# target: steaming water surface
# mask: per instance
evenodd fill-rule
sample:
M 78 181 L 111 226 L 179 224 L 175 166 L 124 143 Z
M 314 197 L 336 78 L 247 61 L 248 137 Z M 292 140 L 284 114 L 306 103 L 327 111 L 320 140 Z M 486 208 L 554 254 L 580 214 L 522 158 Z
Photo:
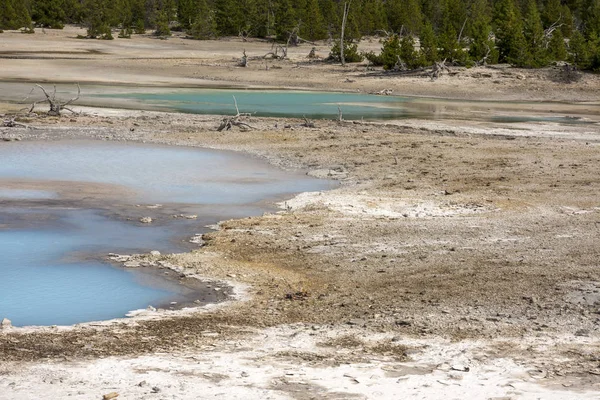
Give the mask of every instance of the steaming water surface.
M 141 269 L 125 270 L 106 263 L 105 256 L 108 252 L 131 253 L 155 250 L 166 252 L 189 249 L 188 239 L 191 234 L 206 231 L 205 225 L 222 219 L 260 214 L 266 210 L 260 200 L 275 199 L 296 192 L 329 189 L 335 185 L 331 182 L 313 179 L 298 173 L 286 173 L 257 160 L 232 153 L 198 149 L 105 142 L 70 141 L 66 142 L 14 142 L 0 145 L 0 286 L 0 318 L 9 318 L 15 326 L 34 325 L 60 325 L 122 317 L 130 310 L 199 300 L 204 303 L 216 300 L 211 289 L 199 292 Z M 156 219 L 153 224 L 142 224 L 137 221 L 144 214 Z M 197 219 L 173 218 L 178 212 L 197 215 Z

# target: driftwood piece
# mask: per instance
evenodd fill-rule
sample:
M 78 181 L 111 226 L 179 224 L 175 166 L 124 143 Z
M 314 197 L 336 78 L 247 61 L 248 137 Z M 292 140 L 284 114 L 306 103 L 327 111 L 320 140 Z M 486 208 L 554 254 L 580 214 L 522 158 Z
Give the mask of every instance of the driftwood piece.
M 315 124 L 307 119 L 304 115 L 303 117 L 304 121 L 305 122 L 300 125 L 301 126 L 309 128 L 316 128 Z
M 242 117 L 246 117 L 252 115 L 249 113 L 240 113 L 238 108 L 237 103 L 235 96 L 233 96 L 235 108 L 236 108 L 236 115 L 232 117 L 224 117 L 221 122 L 220 126 L 216 130 L 220 132 L 224 130 L 230 130 L 234 125 L 241 129 L 245 130 L 252 129 L 257 129 L 239 120 Z
M 2 127 L 9 127 L 7 128 L 20 127 L 29 128 L 29 126 L 15 121 L 16 117 L 11 117 L 13 118 L 8 118 L 3 120 L 2 125 Z
M 444 71 L 449 72 L 450 72 L 449 68 L 445 65 L 446 59 L 445 59 L 440 62 L 436 62 L 433 67 L 430 76 L 432 81 L 437 79 Z
M 248 58 L 246 54 L 245 49 L 243 51 L 243 55 L 238 65 L 241 67 L 247 67 L 248 65 Z
M 79 84 L 77 83 L 78 92 L 76 96 L 65 102 L 62 102 L 56 99 L 56 85 L 55 85 L 51 96 L 44 87 L 37 83 L 32 89 L 29 94 L 25 99 L 26 101 L 34 91 L 36 87 L 42 91 L 46 98 L 42 100 L 34 101 L 29 108 L 28 113 L 32 113 L 37 104 L 44 103 L 49 103 L 50 108 L 47 115 L 56 116 L 60 116 L 62 110 L 67 110 L 75 114 L 77 113 L 71 109 L 67 106 L 73 103 L 79 99 L 81 90 Z

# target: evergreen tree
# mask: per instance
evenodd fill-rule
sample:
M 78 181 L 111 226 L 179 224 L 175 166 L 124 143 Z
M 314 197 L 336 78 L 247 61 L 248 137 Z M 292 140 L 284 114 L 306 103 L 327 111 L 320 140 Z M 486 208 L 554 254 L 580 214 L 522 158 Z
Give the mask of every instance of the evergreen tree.
M 496 43 L 499 54 L 499 61 L 511 63 L 521 66 L 525 64 L 528 58 L 527 47 L 523 33 L 523 25 L 521 21 L 520 14 L 513 0 L 498 0 L 495 6 L 493 16 L 493 24 L 495 28 Z
M 304 17 L 302 21 L 300 32 L 302 37 L 304 37 L 311 41 L 323 39 L 327 37 L 326 27 L 319 7 L 318 0 L 307 0 L 304 13 Z
M 579 31 L 575 31 L 572 36 L 569 42 L 568 48 L 569 54 L 568 60 L 579 68 L 584 69 L 591 67 L 591 60 L 592 56 L 590 52 L 589 46 L 584 37 Z
M 329 38 L 332 38 L 340 35 L 341 17 L 337 10 L 336 5 L 333 1 L 329 0 L 319 0 L 319 4 L 322 16 L 326 25 L 327 34 Z
M 171 35 L 169 24 L 168 12 L 163 10 L 158 12 L 156 23 L 156 28 L 153 34 L 160 37 L 167 37 Z
M 62 1 L 58 0 L 34 0 L 32 4 L 32 18 L 37 26 L 55 29 L 63 29 L 66 17 L 63 7 Z
M 549 43 L 549 52 L 548 56 L 550 57 L 552 61 L 563 61 L 567 59 L 567 50 L 562 32 L 560 29 L 556 29 L 553 33 L 551 39 Z
M 294 12 L 291 6 L 290 0 L 276 0 L 275 17 L 275 27 L 276 35 L 277 39 L 283 41 L 287 41 L 290 33 L 296 27 L 298 23 Z
M 413 37 L 409 35 L 405 35 L 400 41 L 400 58 L 405 64 L 408 69 L 414 69 L 420 67 L 424 65 L 424 60 L 420 53 L 415 50 L 415 42 Z
M 469 49 L 468 54 L 470 59 L 475 62 L 479 62 L 487 56 L 486 63 L 496 63 L 498 57 L 494 42 L 491 38 L 491 32 L 492 32 L 490 11 L 487 0 L 474 0 L 471 6 L 470 13 L 470 18 L 471 22 L 469 26 L 470 38 Z
M 527 5 L 527 10 L 524 22 L 523 33 L 527 47 L 527 57 L 521 64 L 528 67 L 541 67 L 547 65 L 547 53 L 544 41 L 544 32 L 540 15 L 538 11 L 536 1 L 534 0 L 528 0 Z
M 361 35 L 375 35 L 380 30 L 387 30 L 387 21 L 385 16 L 384 5 L 381 0 L 363 0 L 360 9 L 360 14 L 362 17 L 359 22 L 359 27 Z
M 215 37 L 217 33 L 217 27 L 214 12 L 209 9 L 206 0 L 197 0 L 197 7 L 195 19 L 189 31 L 190 36 L 195 39 L 204 40 Z
M 374 65 L 382 65 L 386 70 L 394 67 L 397 63 L 398 59 L 401 55 L 401 51 L 400 40 L 397 35 L 392 35 L 385 40 L 383 44 L 381 53 L 378 55 L 376 55 L 372 52 L 365 54 L 366 58 Z
M 113 39 L 111 32 L 111 27 L 114 21 L 114 11 L 112 8 L 112 2 L 109 0 L 84 0 L 83 5 L 84 22 L 87 29 L 87 37 L 90 38 Z
M 569 37 L 572 35 L 574 23 L 574 18 L 572 13 L 570 9 L 567 5 L 563 5 L 562 8 L 562 19 L 561 21 L 563 24 L 560 28 L 564 37 Z
M 191 28 L 192 24 L 195 22 L 198 11 L 198 7 L 200 7 L 196 5 L 196 0 L 178 0 L 177 5 L 177 19 L 179 23 L 182 30 L 187 31 Z
M 585 38 L 589 40 L 594 38 L 600 35 L 600 0 L 584 0 L 584 3 L 582 5 L 582 32 Z
M 431 65 L 439 60 L 438 53 L 437 42 L 433 28 L 430 22 L 426 22 L 423 26 L 420 33 L 420 50 L 424 60 L 427 64 Z
M 0 0 L 0 30 L 9 29 L 15 29 L 19 28 L 18 23 L 18 17 L 13 7 L 11 0 Z
M 399 34 L 418 34 L 421 27 L 423 18 L 420 3 L 418 0 L 391 0 L 387 3 L 388 24 L 391 30 Z
M 563 7 L 560 0 L 547 0 L 544 5 L 543 10 L 541 14 L 543 25 L 545 29 L 551 26 L 556 23 L 564 22 Z

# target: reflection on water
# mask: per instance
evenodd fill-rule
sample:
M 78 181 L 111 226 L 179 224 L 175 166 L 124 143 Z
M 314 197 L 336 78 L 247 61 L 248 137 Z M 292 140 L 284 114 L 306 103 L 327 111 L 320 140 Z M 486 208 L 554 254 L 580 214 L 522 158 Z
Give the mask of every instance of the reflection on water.
M 169 252 L 189 248 L 189 236 L 207 231 L 205 225 L 224 219 L 259 214 L 266 209 L 255 202 L 300 191 L 328 189 L 335 185 L 331 182 L 313 179 L 303 174 L 285 173 L 256 160 L 231 153 L 196 149 L 103 142 L 16 142 L 0 145 L 0 204 L 0 272 L 2 287 L 0 291 L 0 318 L 10 318 L 15 326 L 65 324 L 119 317 L 134 309 L 194 301 L 215 301 L 214 292 L 199 292 L 167 280 L 151 278 L 141 270 L 125 270 L 105 264 L 104 257 L 108 252 L 127 254 L 155 250 Z M 108 184 L 109 190 L 95 192 L 91 201 L 84 185 Z M 60 197 L 69 181 L 74 187 L 67 200 Z M 150 215 L 156 220 L 151 225 L 138 222 L 141 215 Z M 173 214 L 194 212 L 194 218 L 174 218 Z M 31 189 L 40 182 L 46 182 L 43 190 Z M 134 192 L 131 197 L 119 196 L 123 193 Z M 56 181 L 57 191 L 48 190 Z M 17 188 L 21 180 L 27 189 Z M 93 203 L 95 209 L 86 209 Z

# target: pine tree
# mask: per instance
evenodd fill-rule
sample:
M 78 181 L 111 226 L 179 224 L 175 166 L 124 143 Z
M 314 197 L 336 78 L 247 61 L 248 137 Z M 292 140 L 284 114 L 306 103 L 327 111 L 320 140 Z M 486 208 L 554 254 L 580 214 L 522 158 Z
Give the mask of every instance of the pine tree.
M 424 60 L 420 53 L 415 50 L 415 42 L 413 36 L 407 35 L 401 39 L 400 44 L 400 58 L 405 64 L 408 69 L 414 69 L 420 67 L 424 65 Z
M 420 50 L 426 63 L 430 65 L 438 61 L 438 53 L 437 40 L 431 23 L 427 22 L 423 26 L 421 30 L 419 39 L 420 41 Z
M 177 5 L 177 19 L 181 27 L 184 31 L 188 31 L 191 27 L 195 20 L 198 11 L 197 9 L 196 0 L 178 0 Z
M 287 41 L 290 33 L 297 26 L 298 22 L 294 12 L 291 6 L 290 0 L 276 0 L 275 17 L 275 28 L 277 39 L 283 41 Z
M 564 18 L 563 13 L 563 8 L 561 4 L 561 0 L 547 0 L 541 14 L 543 25 L 545 29 L 556 23 L 563 22 Z
M 540 15 L 535 0 L 528 0 L 527 5 L 527 9 L 524 22 L 523 33 L 527 47 L 527 58 L 521 66 L 534 67 L 538 68 L 547 65 L 547 53 L 544 41 L 544 32 Z
M 582 32 L 585 38 L 589 40 L 594 38 L 600 35 L 600 0 L 584 0 L 582 7 L 583 11 L 581 19 L 582 19 Z
M 584 37 L 579 31 L 575 31 L 572 36 L 569 42 L 568 48 L 569 54 L 568 60 L 579 68 L 582 69 L 586 69 L 591 67 L 591 62 L 592 56 L 590 53 L 590 47 Z
M 158 36 L 163 38 L 167 37 L 171 35 L 169 24 L 168 12 L 163 10 L 158 12 L 156 23 L 156 27 L 154 33 L 155 36 Z
M 206 0 L 197 0 L 196 8 L 196 14 L 195 19 L 188 33 L 193 39 L 204 40 L 215 37 L 217 33 L 217 27 L 214 12 L 209 9 Z
M 111 28 L 114 22 L 114 11 L 111 0 L 84 0 L 83 5 L 84 22 L 87 29 L 87 37 L 89 38 L 112 39 Z
M 317 0 L 307 0 L 304 15 L 300 29 L 301 35 L 311 41 L 323 39 L 327 37 L 327 33 L 324 21 Z
M 54 29 L 63 29 L 66 17 L 65 13 L 62 7 L 62 2 L 58 0 L 34 0 L 32 4 L 32 18 L 38 26 Z
M 381 54 L 372 60 L 376 64 L 383 65 L 384 69 L 389 69 L 393 68 L 396 64 L 401 53 L 400 40 L 397 35 L 393 35 L 386 39 L 383 45 L 382 49 Z
M 511 63 L 521 66 L 527 63 L 529 56 L 527 53 L 527 47 L 523 33 L 523 26 L 521 21 L 520 14 L 513 0 L 497 0 L 493 15 L 493 24 L 495 27 L 496 44 L 499 52 L 499 61 Z
M 561 29 L 564 38 L 565 37 L 569 37 L 571 36 L 573 32 L 574 20 L 573 15 L 569 7 L 566 4 L 562 6 L 562 21 L 561 21 L 563 24 L 560 29 Z
M 470 22 L 469 27 L 470 39 L 468 55 L 473 62 L 481 62 L 485 57 L 485 62 L 492 64 L 496 62 L 498 57 L 494 42 L 491 38 L 491 31 L 492 33 L 490 12 L 487 0 L 474 0 L 471 6 L 470 13 Z
M 556 29 L 553 33 L 549 43 L 549 56 L 552 61 L 563 61 L 567 59 L 567 50 L 562 32 L 560 29 Z
M 18 20 L 17 15 L 13 7 L 11 0 L 0 0 L 0 30 L 9 29 L 18 29 Z

